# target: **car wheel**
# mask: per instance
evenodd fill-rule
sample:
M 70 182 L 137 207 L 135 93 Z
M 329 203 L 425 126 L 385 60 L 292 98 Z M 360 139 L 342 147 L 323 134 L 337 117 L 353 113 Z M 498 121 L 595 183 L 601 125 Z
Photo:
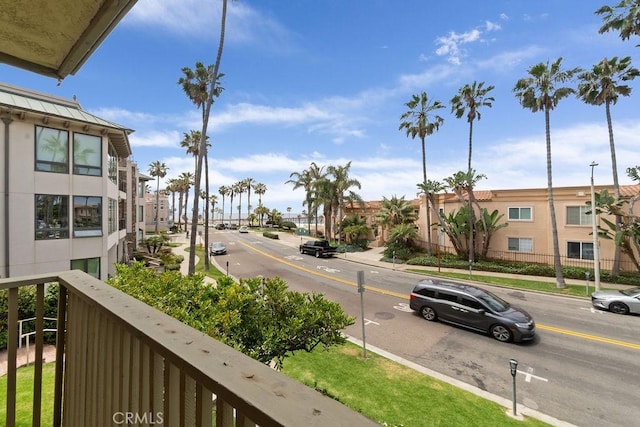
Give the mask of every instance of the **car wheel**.
M 497 340 L 501 342 L 508 342 L 512 340 L 512 334 L 510 330 L 504 326 L 499 324 L 498 324 L 491 327 L 491 333 L 493 337 Z
M 437 314 L 434 309 L 428 306 L 425 306 L 421 308 L 421 313 L 422 317 L 428 321 L 436 321 L 437 319 Z
M 299 249 L 300 253 L 300 254 L 304 254 L 304 250 L 301 248 Z
M 610 311 L 617 314 L 621 314 L 625 315 L 628 314 L 629 310 L 628 306 L 626 304 L 619 302 L 613 302 L 609 307 Z
M 316 258 L 320 258 L 321 254 L 320 255 L 320 251 L 315 251 L 315 256 Z

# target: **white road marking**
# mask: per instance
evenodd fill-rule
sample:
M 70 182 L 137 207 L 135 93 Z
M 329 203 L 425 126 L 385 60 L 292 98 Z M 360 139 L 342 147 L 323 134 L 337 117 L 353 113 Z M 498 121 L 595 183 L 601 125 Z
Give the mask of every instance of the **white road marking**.
M 365 319 L 365 325 L 373 324 L 379 326 L 380 324 L 376 322 L 365 318 L 364 321 Z
M 395 309 L 401 311 L 407 312 L 411 312 L 412 310 L 409 306 L 409 304 L 407 303 L 400 303 L 392 307 Z
M 320 270 L 322 270 L 328 273 L 336 273 L 340 272 L 340 270 L 331 268 L 324 266 L 317 266 L 316 268 Z
M 527 367 L 527 372 L 525 372 L 518 370 L 515 372 L 525 375 L 525 381 L 530 383 L 532 379 L 535 379 L 540 380 L 544 382 L 548 382 L 548 379 L 534 375 L 532 373 L 534 368 L 530 367 L 528 369 Z

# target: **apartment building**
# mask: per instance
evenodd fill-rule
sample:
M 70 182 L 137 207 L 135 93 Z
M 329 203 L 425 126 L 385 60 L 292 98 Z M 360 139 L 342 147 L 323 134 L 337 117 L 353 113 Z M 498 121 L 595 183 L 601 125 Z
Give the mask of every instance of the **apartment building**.
M 131 151 L 128 136 L 132 130 L 86 112 L 77 101 L 53 96 L 5 84 L 0 84 L 0 163 L 4 169 L 0 179 L 0 277 L 10 277 L 75 269 L 80 269 L 102 280 L 115 273 L 114 263 L 126 261 L 136 244 L 143 238 L 144 226 L 143 200 L 140 196 L 146 177 L 140 175 L 134 162 L 130 161 Z
M 155 232 L 156 216 L 156 211 L 158 208 L 158 232 L 164 232 L 168 231 L 171 225 L 171 213 L 169 207 L 169 199 L 167 193 L 161 190 L 157 196 L 155 192 L 147 192 L 144 197 L 145 209 L 145 226 L 147 231 L 151 232 Z
M 499 223 L 506 223 L 507 227 L 499 228 L 491 238 L 488 256 L 493 257 L 536 262 L 546 260 L 552 263 L 553 245 L 547 190 L 546 188 L 529 189 L 483 190 L 474 192 L 475 197 L 482 208 L 486 208 L 490 212 L 497 210 L 502 217 Z M 554 188 L 554 199 L 560 254 L 563 259 L 572 261 L 572 265 L 588 266 L 593 264 L 594 253 L 593 248 L 592 220 L 587 203 L 590 199 L 591 190 L 589 185 L 584 186 L 562 187 Z M 435 196 L 436 208 L 445 216 L 460 209 L 462 202 L 452 193 L 440 193 Z M 346 210 L 347 215 L 356 213 L 367 219 L 368 224 L 375 224 L 375 214 L 380 210 L 381 202 L 372 201 Z M 605 269 L 611 269 L 611 262 L 614 258 L 615 246 L 612 240 L 600 238 L 599 243 L 601 266 Z M 432 242 L 445 250 L 453 250 L 448 236 L 437 225 L 436 216 L 431 212 L 432 225 L 431 234 Z M 409 201 L 419 213 L 416 223 L 422 243 L 427 241 L 426 230 L 424 226 L 426 214 L 425 197 Z M 627 185 L 620 188 L 620 197 L 629 200 L 640 197 L 640 185 Z M 385 236 L 384 231 L 377 227 L 378 233 L 374 236 L 369 236 L 379 245 L 384 244 Z M 627 256 L 623 255 L 621 269 L 634 269 Z M 595 186 L 595 192 L 606 190 L 613 195 L 613 186 Z M 597 225 L 607 228 L 601 216 L 597 217 Z M 614 217 L 608 217 L 608 221 L 614 221 Z M 639 215 L 637 206 L 634 215 Z M 542 255 L 534 258 L 533 254 Z

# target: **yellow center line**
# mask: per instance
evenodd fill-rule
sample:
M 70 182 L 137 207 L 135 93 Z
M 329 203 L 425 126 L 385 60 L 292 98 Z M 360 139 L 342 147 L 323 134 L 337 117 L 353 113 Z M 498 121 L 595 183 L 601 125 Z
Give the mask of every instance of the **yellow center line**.
M 355 282 L 343 279 L 306 268 L 285 260 L 258 249 L 255 247 L 243 242 L 238 242 L 242 245 L 259 253 L 264 256 L 301 271 L 324 278 L 351 286 L 357 287 L 357 283 Z M 365 289 L 389 296 L 392 296 L 403 299 L 408 299 L 407 295 L 370 286 L 365 286 Z
M 538 324 L 536 322 L 536 327 L 540 329 L 561 334 L 582 338 L 589 340 L 594 341 L 621 346 L 637 350 L 640 350 L 640 344 L 636 344 L 604 337 L 583 333 L 569 330 L 546 325 Z
M 567 335 L 594 341 L 640 350 L 640 344 L 636 344 L 594 335 L 578 332 L 546 325 L 536 323 L 537 329 L 543 330 L 560 334 Z M 357 287 L 357 283 L 336 277 L 303 267 L 270 254 L 243 242 L 238 242 L 244 246 L 259 253 L 264 256 L 291 267 L 298 270 L 330 280 L 345 284 L 350 286 Z M 365 286 L 365 289 L 385 295 L 396 297 L 402 299 L 408 299 L 407 295 L 370 286 Z

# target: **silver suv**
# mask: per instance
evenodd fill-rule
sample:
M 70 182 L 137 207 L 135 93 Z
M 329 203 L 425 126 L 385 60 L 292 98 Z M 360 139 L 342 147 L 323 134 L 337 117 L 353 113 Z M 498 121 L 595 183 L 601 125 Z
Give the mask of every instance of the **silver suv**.
M 466 284 L 426 279 L 418 282 L 410 295 L 410 309 L 419 312 L 427 321 L 434 321 L 438 320 L 492 335 L 497 340 L 503 342 L 532 340 L 535 336 L 535 322 L 529 314 L 522 309 L 515 307 L 488 291 Z

